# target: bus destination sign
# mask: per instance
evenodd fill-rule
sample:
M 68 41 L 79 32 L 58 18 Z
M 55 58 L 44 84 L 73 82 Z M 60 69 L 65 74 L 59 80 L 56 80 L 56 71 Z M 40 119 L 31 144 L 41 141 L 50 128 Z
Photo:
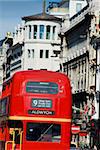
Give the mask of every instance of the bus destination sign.
M 28 110 L 28 114 L 39 115 L 54 115 L 54 111 L 46 110 Z
M 36 98 L 33 98 L 32 101 L 32 105 L 31 103 L 32 108 L 52 108 L 52 100 L 48 99 L 42 99 L 38 98 L 40 99 Z

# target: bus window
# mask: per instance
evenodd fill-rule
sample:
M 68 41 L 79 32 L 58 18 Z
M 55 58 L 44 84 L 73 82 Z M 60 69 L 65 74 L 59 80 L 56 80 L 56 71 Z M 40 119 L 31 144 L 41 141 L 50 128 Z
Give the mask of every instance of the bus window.
M 8 97 L 1 99 L 0 104 L 0 116 L 7 115 L 8 113 Z
M 20 128 L 10 128 L 9 131 L 10 140 L 13 141 L 13 137 L 14 135 L 14 140 L 16 144 L 20 144 L 20 138 L 22 129 Z
M 9 135 L 11 142 L 13 140 L 13 136 L 14 128 L 10 128 L 9 131 Z
M 22 121 L 18 120 L 10 120 L 8 121 L 9 133 L 9 138 L 12 142 L 13 138 L 13 137 L 15 133 L 15 139 L 14 139 L 16 144 L 19 144 L 20 142 L 20 137 L 21 133 L 23 130 L 23 125 Z
M 26 92 L 31 93 L 35 93 L 48 94 L 57 94 L 58 92 L 58 85 L 56 83 L 50 82 L 37 82 L 29 81 L 31 82 L 27 82 L 26 88 Z
M 4 141 L 0 141 L 0 150 L 5 150 L 5 142 Z
M 15 142 L 16 144 L 20 144 L 20 138 L 22 129 L 18 128 L 20 129 L 15 130 Z
M 27 128 L 26 139 L 29 141 L 38 141 L 53 142 L 60 142 L 61 132 L 61 125 L 57 124 L 43 123 L 27 123 Z

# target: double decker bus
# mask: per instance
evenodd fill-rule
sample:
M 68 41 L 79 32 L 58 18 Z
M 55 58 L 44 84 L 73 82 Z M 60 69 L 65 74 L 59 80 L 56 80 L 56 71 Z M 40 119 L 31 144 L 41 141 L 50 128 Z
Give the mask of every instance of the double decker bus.
M 72 110 L 71 91 L 70 82 L 67 76 L 61 73 L 43 70 L 30 70 L 24 71 L 16 72 L 11 79 L 3 83 L 3 87 L 2 96 L 0 102 L 0 150 L 57 150 L 70 150 L 71 124 L 71 116 Z

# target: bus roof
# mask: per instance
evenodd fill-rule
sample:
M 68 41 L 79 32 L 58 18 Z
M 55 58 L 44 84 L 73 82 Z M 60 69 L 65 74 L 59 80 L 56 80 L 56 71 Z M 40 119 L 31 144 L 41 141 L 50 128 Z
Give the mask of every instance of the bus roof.
M 22 75 L 27 76 L 33 76 L 33 78 L 36 74 L 38 78 L 39 76 L 41 79 L 42 76 L 50 78 L 48 77 L 52 78 L 50 77 L 53 76 L 54 80 L 60 77 L 61 78 L 67 78 L 69 80 L 67 76 L 68 75 L 63 74 L 63 73 L 51 71 L 43 70 L 26 70 L 24 71 L 20 71 L 15 73 L 12 78 L 14 78 L 14 76 L 20 76 L 18 75 L 22 76 L 20 75 L 24 76 Z M 49 77 L 49 75 L 50 75 L 50 76 Z

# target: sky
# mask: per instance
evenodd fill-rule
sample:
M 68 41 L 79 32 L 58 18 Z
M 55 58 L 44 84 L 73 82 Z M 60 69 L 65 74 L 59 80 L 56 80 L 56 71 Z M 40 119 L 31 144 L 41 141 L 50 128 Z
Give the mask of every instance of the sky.
M 7 32 L 12 32 L 10 33 L 14 32 L 14 30 L 15 26 L 16 26 L 21 23 L 21 18 L 24 16 L 34 15 L 42 12 L 43 4 L 43 0 L 0 0 L 0 40 L 4 39 L 6 35 Z M 46 7 L 48 6 L 48 2 L 52 2 L 53 1 L 58 2 L 62 0 L 46 0 Z

